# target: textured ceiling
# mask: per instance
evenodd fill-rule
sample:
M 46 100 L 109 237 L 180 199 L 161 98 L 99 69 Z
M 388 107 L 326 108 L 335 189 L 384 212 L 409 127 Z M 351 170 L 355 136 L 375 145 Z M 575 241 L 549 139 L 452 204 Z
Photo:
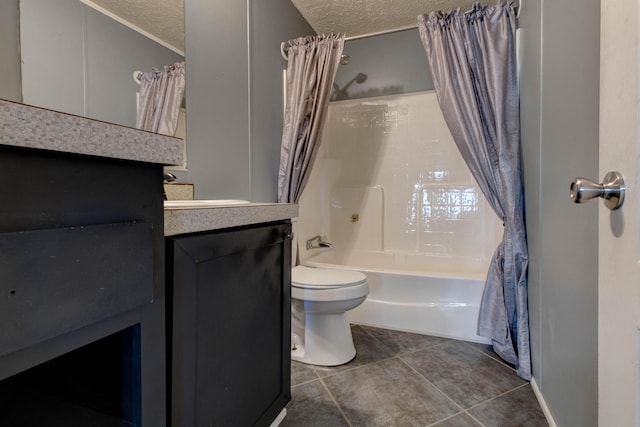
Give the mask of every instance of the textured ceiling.
M 476 0 L 290 0 L 318 34 L 334 32 L 339 33 L 346 33 L 348 37 L 415 26 L 417 22 L 416 15 L 438 10 L 469 9 Z M 83 3 L 101 8 L 161 40 L 179 52 L 184 52 L 184 0 L 81 0 Z
M 462 10 L 470 9 L 472 4 L 478 0 L 333 0 L 291 0 L 296 7 L 318 34 L 333 32 L 338 33 L 346 33 L 347 37 L 403 28 L 417 25 L 417 15 L 439 10 L 447 11 L 458 8 Z
M 184 35 L 184 0 L 129 0 L 125 1 L 119 0 L 80 0 L 90 6 L 95 5 L 120 18 L 161 40 L 178 51 L 183 52 L 185 48 Z

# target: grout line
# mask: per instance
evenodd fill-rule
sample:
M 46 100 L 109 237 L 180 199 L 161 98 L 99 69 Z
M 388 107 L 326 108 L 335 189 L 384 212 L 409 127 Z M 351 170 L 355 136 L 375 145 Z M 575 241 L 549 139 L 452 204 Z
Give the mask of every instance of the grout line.
M 476 348 L 476 347 L 465 341 L 460 341 L 463 343 L 468 347 L 481 354 L 495 361 L 508 368 L 514 372 L 517 373 L 517 371 L 514 367 L 510 366 L 507 362 L 502 359 L 496 354 L 497 358 L 494 357 Z
M 426 426 L 427 427 L 436 427 L 443 422 L 451 419 L 462 414 L 465 414 L 480 425 L 480 427 L 486 427 L 485 425 L 470 414 L 465 410 L 464 410 L 445 418 L 437 421 L 433 423 Z
M 514 388 L 497 395 L 483 401 L 475 404 L 466 409 L 466 411 L 468 411 L 484 404 L 490 402 L 506 395 L 519 389 L 527 386 L 531 384 L 527 383 L 526 383 L 515 387 Z
M 465 409 L 442 390 L 413 367 L 400 357 L 396 357 L 411 370 L 415 372 L 418 376 L 422 378 L 431 386 L 438 392 L 451 402 L 462 411 L 465 411 Z
M 303 385 L 308 384 L 315 381 L 319 380 L 321 378 L 316 378 L 309 380 L 295 384 L 296 385 L 291 385 L 291 388 L 294 388 Z
M 351 326 L 357 326 L 361 329 L 368 335 L 373 338 L 377 340 L 377 338 L 367 330 L 368 328 L 364 325 L 359 324 L 355 323 L 350 323 Z
M 403 357 L 412 355 L 418 353 L 433 349 L 440 346 L 444 345 L 457 340 L 450 339 L 446 341 L 439 343 L 434 344 L 424 348 L 419 349 L 396 354 L 392 357 L 377 362 L 373 362 L 369 364 L 380 362 L 394 358 L 397 358 L 409 366 L 402 358 Z M 428 379 L 427 381 L 433 385 Z M 412 368 L 414 371 L 416 370 Z
M 435 423 L 426 427 L 435 426 L 441 422 L 463 413 L 467 415 L 483 427 L 486 427 L 482 422 L 472 415 L 469 411 L 477 407 L 497 399 L 526 386 L 530 384 L 526 383 L 515 387 L 498 395 L 492 397 L 481 402 L 479 402 L 465 409 L 464 408 L 459 412 L 447 418 L 440 420 Z M 455 404 L 459 407 L 461 407 L 440 389 L 435 385 L 433 386 Z M 415 371 L 428 382 L 432 384 L 432 383 L 417 371 L 407 364 L 411 368 Z
M 337 401 L 335 397 L 331 392 L 321 377 L 320 381 L 323 386 L 329 395 L 330 397 L 337 407 L 339 411 L 347 423 L 350 427 L 353 427 L 350 421 Z
M 430 347 L 420 349 L 408 351 L 407 352 L 399 353 L 394 356 L 398 357 L 402 357 L 411 355 L 435 348 L 435 347 L 440 345 L 442 344 L 438 344 Z
M 441 423 L 445 421 L 449 420 L 461 414 L 465 413 L 464 409 L 463 411 L 458 412 L 450 416 L 439 420 L 427 425 L 426 427 L 436 426 Z
M 468 416 L 479 424 L 481 425 L 479 426 L 485 427 L 485 424 L 484 424 L 470 413 L 469 414 L 468 410 L 465 410 L 465 412 Z
M 393 356 L 402 356 L 412 354 L 421 351 L 433 348 L 449 343 L 453 341 L 460 341 L 451 338 L 441 337 L 432 335 L 416 333 L 413 332 L 401 331 L 376 327 L 354 323 L 353 325 L 359 326 L 364 332 L 390 350 L 393 351 L 393 349 L 386 345 L 384 341 L 380 340 L 368 331 L 367 330 L 368 328 L 372 328 L 403 333 L 411 335 L 433 337 L 442 339 L 445 341 L 438 343 L 432 344 L 422 348 L 414 350 L 403 352 L 399 352 Z
M 342 370 L 330 373 L 330 374 L 322 376 L 321 374 L 316 371 L 316 373 L 319 377 L 320 379 L 332 377 L 339 374 L 352 371 L 369 366 L 381 363 L 382 362 L 383 362 L 394 358 L 398 356 L 391 356 L 386 358 L 370 362 L 362 365 L 356 366 Z M 314 366 L 314 370 L 316 369 Z M 343 366 L 345 365 L 340 365 Z
M 387 345 L 381 340 L 376 337 L 371 333 L 368 331 L 364 325 L 356 325 L 366 334 L 376 342 L 383 346 L 386 349 L 393 353 L 393 349 L 391 348 Z
M 443 342 L 430 345 L 430 346 L 419 349 L 409 351 L 402 353 L 397 354 L 397 356 L 405 356 L 428 350 L 435 349 L 435 348 L 458 340 L 450 339 L 446 339 L 448 340 Z

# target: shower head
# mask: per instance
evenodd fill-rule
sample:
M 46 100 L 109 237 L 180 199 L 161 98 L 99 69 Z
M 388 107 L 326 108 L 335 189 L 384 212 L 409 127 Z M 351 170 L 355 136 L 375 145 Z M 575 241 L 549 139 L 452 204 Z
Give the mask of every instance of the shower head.
M 359 73 L 349 81 L 341 88 L 337 83 L 333 83 L 333 89 L 332 100 L 348 99 L 349 95 L 348 93 L 348 89 L 354 82 L 360 84 L 366 81 L 368 76 L 363 73 Z

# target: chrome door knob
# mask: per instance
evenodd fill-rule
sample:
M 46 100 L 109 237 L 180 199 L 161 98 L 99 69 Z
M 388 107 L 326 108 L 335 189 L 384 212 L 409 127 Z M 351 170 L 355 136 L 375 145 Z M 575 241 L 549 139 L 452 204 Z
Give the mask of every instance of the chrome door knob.
M 615 210 L 622 206 L 624 201 L 625 189 L 623 176 L 617 170 L 606 174 L 601 184 L 596 183 L 588 179 L 579 177 L 575 178 L 570 185 L 570 198 L 576 203 L 583 203 L 598 197 L 603 198 L 604 205 L 611 210 Z

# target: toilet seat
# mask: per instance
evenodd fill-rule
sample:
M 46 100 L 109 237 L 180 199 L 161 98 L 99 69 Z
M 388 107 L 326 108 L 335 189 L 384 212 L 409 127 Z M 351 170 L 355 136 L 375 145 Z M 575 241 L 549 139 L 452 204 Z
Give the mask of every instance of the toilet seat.
M 330 289 L 343 288 L 360 285 L 366 282 L 366 277 L 363 273 L 355 271 L 299 266 L 292 268 L 292 286 L 297 288 L 323 290 L 324 289 Z
M 293 299 L 301 300 L 307 302 L 326 302 L 351 301 L 366 297 L 369 291 L 367 280 L 364 274 L 356 271 L 320 268 L 301 266 L 296 266 L 292 271 L 292 280 L 291 295 Z

